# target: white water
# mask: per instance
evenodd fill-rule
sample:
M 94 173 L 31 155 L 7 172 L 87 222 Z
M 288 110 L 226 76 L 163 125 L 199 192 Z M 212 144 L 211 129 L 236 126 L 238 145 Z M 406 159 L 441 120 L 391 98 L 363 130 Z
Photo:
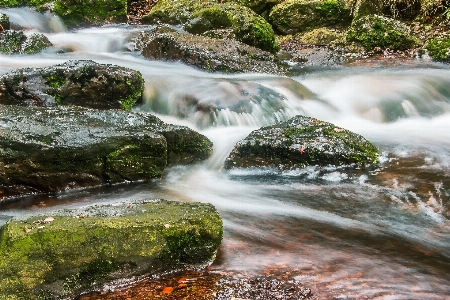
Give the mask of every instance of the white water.
M 160 181 L 147 184 L 118 186 L 23 200 L 14 205 L 1 206 L 0 221 L 10 216 L 49 211 L 58 208 L 157 197 L 171 200 L 208 202 L 216 206 L 224 219 L 225 235 L 220 253 L 212 269 L 228 272 L 234 271 L 261 274 L 267 269 L 291 270 L 322 299 L 445 299 L 450 297 L 450 201 L 450 69 L 441 65 L 410 66 L 393 69 L 371 68 L 338 68 L 330 70 L 317 70 L 292 78 L 253 74 L 235 75 L 211 74 L 177 63 L 150 61 L 133 52 L 133 38 L 142 28 L 126 26 L 111 26 L 66 32 L 58 23 L 54 16 L 16 9 L 0 11 L 14 17 L 15 26 L 25 26 L 27 34 L 37 29 L 46 34 L 55 47 L 37 55 L 0 55 L 0 74 L 16 68 L 49 66 L 72 59 L 91 59 L 97 62 L 115 64 L 141 71 L 146 81 L 145 104 L 137 109 L 155 112 L 166 122 L 183 124 L 200 131 L 215 143 L 214 153 L 208 161 L 194 166 L 170 168 Z M 235 143 L 256 128 L 288 118 L 299 113 L 327 121 L 361 134 L 374 143 L 383 153 L 381 166 L 374 170 L 343 170 L 311 167 L 282 173 L 269 169 L 224 171 L 220 168 Z M 202 113 L 190 107 L 180 109 L 188 96 L 203 104 L 213 104 L 223 108 L 212 115 Z M 252 108 L 243 114 L 232 110 L 244 100 Z

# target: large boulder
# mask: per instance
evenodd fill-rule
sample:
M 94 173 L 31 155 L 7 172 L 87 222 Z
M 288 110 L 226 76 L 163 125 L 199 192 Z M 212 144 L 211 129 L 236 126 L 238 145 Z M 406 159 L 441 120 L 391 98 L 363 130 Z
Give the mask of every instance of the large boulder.
M 190 33 L 200 34 L 217 29 L 230 29 L 232 33 L 228 36 L 242 42 L 269 52 L 275 53 L 280 49 L 276 42 L 273 30 L 271 26 L 265 19 L 258 15 L 250 9 L 246 7 L 231 3 L 226 3 L 220 4 L 213 0 L 185 0 L 181 1 L 163 0 L 159 0 L 156 6 L 152 9 L 148 15 L 142 18 L 143 24 L 153 24 L 162 23 L 176 25 L 184 24 L 184 29 Z
M 223 72 L 227 73 L 248 72 L 261 73 L 282 74 L 281 62 L 272 54 L 234 40 L 226 39 L 218 39 L 202 36 L 180 33 L 168 29 L 143 32 L 137 39 L 137 49 L 141 50 L 144 56 L 151 59 L 178 61 L 212 72 Z
M 304 116 L 299 115 L 287 121 L 253 131 L 250 135 L 237 143 L 225 162 L 225 169 L 269 166 L 285 170 L 313 165 L 324 166 L 333 165 L 337 166 L 346 165 L 354 165 L 363 166 L 377 162 L 379 153 L 376 147 L 361 136 L 327 122 Z
M 0 32 L 0 53 L 7 54 L 33 54 L 38 53 L 48 47 L 52 46 L 52 44 L 44 34 L 38 33 L 34 33 L 28 36 L 27 36 L 21 31 L 9 30 L 5 30 L 2 32 Z
M 100 109 L 123 109 L 128 110 L 142 99 L 144 81 L 140 72 L 119 66 L 98 64 L 92 61 L 69 61 L 63 64 L 42 68 L 26 68 L 13 71 L 0 76 L 0 104 L 41 106 L 74 105 Z
M 211 153 L 212 143 L 204 136 L 185 127 L 168 125 L 148 113 L 134 113 L 118 110 L 97 110 L 78 107 L 29 107 L 10 105 L 2 105 L 0 111 L 0 200 L 29 194 L 44 193 L 52 193 L 69 189 L 133 181 L 147 180 L 160 177 L 167 164 L 168 156 L 175 164 L 179 161 L 187 163 L 206 158 Z
M 346 42 L 354 42 L 360 44 L 368 51 L 372 51 L 377 48 L 385 49 L 388 48 L 392 50 L 405 50 L 413 47 L 418 43 L 416 38 L 412 36 L 409 28 L 402 22 L 387 17 L 376 15 L 368 15 L 353 22 L 346 34 Z
M 269 19 L 274 28 L 280 32 L 286 34 L 291 34 L 299 32 L 305 32 L 314 29 L 324 27 L 344 28 L 350 24 L 351 20 L 350 11 L 344 4 L 337 0 L 287 0 L 275 6 L 270 12 Z
M 24 219 L 12 219 L 0 229 L 0 294 L 2 299 L 63 299 L 71 298 L 89 289 L 96 288 L 111 281 L 144 274 L 166 272 L 181 268 L 205 267 L 213 261 L 222 239 L 223 231 L 220 215 L 212 205 L 199 203 L 184 203 L 161 200 L 150 200 L 146 201 L 122 203 L 111 205 L 89 207 L 84 209 L 55 211 L 48 215 L 34 216 Z

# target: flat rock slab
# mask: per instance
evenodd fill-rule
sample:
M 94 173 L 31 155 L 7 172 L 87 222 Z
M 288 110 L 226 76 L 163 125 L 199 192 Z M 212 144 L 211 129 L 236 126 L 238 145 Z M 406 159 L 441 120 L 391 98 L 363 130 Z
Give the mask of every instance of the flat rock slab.
M 145 180 L 160 177 L 167 164 L 168 154 L 175 160 L 189 162 L 206 158 L 211 153 L 212 143 L 204 136 L 185 127 L 166 124 L 151 114 L 145 113 L 135 113 L 118 110 L 110 110 L 106 111 L 76 107 L 28 107 L 5 105 L 0 107 L 0 199 L 36 193 L 48 193 L 62 191 L 69 189 L 132 181 Z
M 254 131 L 244 139 L 238 142 L 226 160 L 225 169 L 269 166 L 282 169 L 289 169 L 303 167 L 311 165 L 325 166 L 332 165 L 338 166 L 345 165 L 353 165 L 364 166 L 378 161 L 379 150 L 362 136 L 327 122 L 304 116 L 299 115 L 287 121 L 270 126 L 264 127 Z
M 83 209 L 54 211 L 49 215 L 30 217 L 24 220 L 11 220 L 0 229 L 0 295 L 6 299 L 52 299 L 72 296 L 110 281 L 145 274 L 168 271 L 183 267 L 203 267 L 211 263 L 214 258 L 222 239 L 223 231 L 220 215 L 212 205 L 199 203 L 184 203 L 161 200 L 148 200 L 150 201 L 124 203 L 101 206 L 94 206 Z

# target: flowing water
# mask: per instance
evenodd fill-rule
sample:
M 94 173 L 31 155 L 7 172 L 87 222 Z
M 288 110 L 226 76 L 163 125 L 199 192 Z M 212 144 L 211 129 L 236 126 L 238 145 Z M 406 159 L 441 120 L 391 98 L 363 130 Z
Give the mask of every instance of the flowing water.
M 292 272 L 321 299 L 450 299 L 450 68 L 432 63 L 413 63 L 393 68 L 370 67 L 344 67 L 312 70 L 304 69 L 295 76 L 284 77 L 256 74 L 233 75 L 211 74 L 174 62 L 149 61 L 133 50 L 133 39 L 143 28 L 120 25 L 67 31 L 56 17 L 22 9 L 0 10 L 8 15 L 16 28 L 23 27 L 27 34 L 37 31 L 44 32 L 55 46 L 38 55 L 0 55 L 0 74 L 16 68 L 49 66 L 72 59 L 90 59 L 100 63 L 116 64 L 141 71 L 146 82 L 144 105 L 136 110 L 151 111 L 165 121 L 189 126 L 209 137 L 215 144 L 211 159 L 196 165 L 169 168 L 160 180 L 148 183 L 121 185 L 29 198 L 0 206 L 0 225 L 11 216 L 45 212 L 64 207 L 76 207 L 98 203 L 109 203 L 129 199 L 162 198 L 171 200 L 208 202 L 216 206 L 224 221 L 224 239 L 213 271 L 260 274 L 273 269 Z M 256 128 L 289 118 L 298 113 L 327 121 L 361 134 L 374 143 L 382 152 L 380 165 L 372 169 L 358 170 L 312 167 L 285 172 L 269 169 L 224 171 L 221 166 L 235 143 Z M 216 108 L 213 113 L 196 109 L 194 102 Z

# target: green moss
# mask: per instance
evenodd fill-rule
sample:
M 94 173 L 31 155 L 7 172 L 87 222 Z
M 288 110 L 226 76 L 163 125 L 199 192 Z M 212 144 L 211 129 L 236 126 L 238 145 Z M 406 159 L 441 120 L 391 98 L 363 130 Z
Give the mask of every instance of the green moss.
M 404 50 L 413 47 L 417 42 L 415 38 L 408 34 L 409 29 L 401 23 L 395 20 L 384 17 L 373 15 L 372 15 L 361 18 L 355 22 L 347 33 L 346 38 L 347 41 L 360 43 L 366 50 L 371 51 L 378 47 L 384 49 L 388 48 L 392 50 Z
M 6 299 L 43 299 L 53 297 L 68 297 L 94 286 L 104 283 L 116 278 L 139 275 L 154 271 L 165 271 L 188 264 L 206 264 L 214 257 L 223 235 L 221 219 L 214 207 L 208 204 L 171 202 L 160 200 L 155 202 L 145 203 L 128 203 L 121 205 L 87 208 L 81 211 L 63 211 L 53 214 L 54 222 L 42 223 L 46 216 L 36 216 L 23 221 L 16 220 L 10 221 L 0 230 L 0 251 L 2 258 L 0 265 L 0 295 Z
M 57 69 L 53 72 L 51 72 L 43 75 L 43 77 L 45 81 L 45 83 L 55 89 L 58 89 L 65 84 L 67 80 L 63 70 L 61 69 Z
M 340 15 L 340 5 L 338 1 L 334 0 L 327 0 L 323 2 L 321 2 L 314 8 L 320 13 L 321 17 L 329 19 L 335 18 Z
M 450 38 L 446 38 L 448 39 L 433 39 L 428 42 L 426 46 L 426 50 L 427 49 L 430 56 L 434 59 L 438 61 L 446 62 L 450 62 Z

